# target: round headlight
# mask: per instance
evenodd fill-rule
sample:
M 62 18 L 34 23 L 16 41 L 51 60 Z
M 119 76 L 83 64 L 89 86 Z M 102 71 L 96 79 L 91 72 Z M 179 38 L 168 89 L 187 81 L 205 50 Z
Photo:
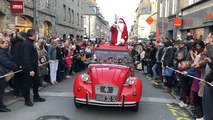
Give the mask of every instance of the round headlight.
M 89 79 L 89 75 L 87 74 L 82 74 L 81 79 L 83 80 L 81 81 L 87 82 Z
M 127 77 L 127 84 L 129 85 L 133 85 L 134 83 L 134 78 L 133 77 L 129 77 L 128 79 Z

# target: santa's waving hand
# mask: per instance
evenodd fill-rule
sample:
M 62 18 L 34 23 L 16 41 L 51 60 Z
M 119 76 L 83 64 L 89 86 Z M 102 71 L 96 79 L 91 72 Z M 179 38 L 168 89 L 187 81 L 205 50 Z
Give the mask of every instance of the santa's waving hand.
M 116 23 L 112 25 L 110 29 L 111 31 L 111 43 L 117 45 L 124 45 L 128 38 L 128 34 L 127 27 L 125 21 L 121 18 L 120 18 L 115 22 Z

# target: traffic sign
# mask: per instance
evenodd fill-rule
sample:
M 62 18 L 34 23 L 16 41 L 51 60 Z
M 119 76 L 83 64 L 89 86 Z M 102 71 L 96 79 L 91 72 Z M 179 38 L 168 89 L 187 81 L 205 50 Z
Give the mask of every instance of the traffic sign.
M 150 15 L 146 20 L 146 21 L 150 26 L 154 21 L 154 20 Z

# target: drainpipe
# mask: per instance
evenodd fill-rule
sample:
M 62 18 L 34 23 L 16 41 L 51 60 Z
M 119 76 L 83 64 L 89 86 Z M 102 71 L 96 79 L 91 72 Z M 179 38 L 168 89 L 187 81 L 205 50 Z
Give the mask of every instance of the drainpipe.
M 36 13 L 36 0 L 33 0 L 33 28 L 36 30 L 37 29 L 36 24 L 36 16 L 37 18 Z

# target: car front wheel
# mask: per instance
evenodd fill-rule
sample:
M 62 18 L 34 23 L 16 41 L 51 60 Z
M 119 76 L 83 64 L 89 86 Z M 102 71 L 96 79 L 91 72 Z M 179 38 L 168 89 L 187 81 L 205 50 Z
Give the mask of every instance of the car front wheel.
M 76 108 L 78 109 L 83 107 L 83 105 L 79 103 L 76 102 L 76 98 L 74 96 L 74 103 Z
M 139 106 L 139 102 L 135 104 L 137 105 L 132 107 L 129 109 L 134 112 L 138 112 Z

